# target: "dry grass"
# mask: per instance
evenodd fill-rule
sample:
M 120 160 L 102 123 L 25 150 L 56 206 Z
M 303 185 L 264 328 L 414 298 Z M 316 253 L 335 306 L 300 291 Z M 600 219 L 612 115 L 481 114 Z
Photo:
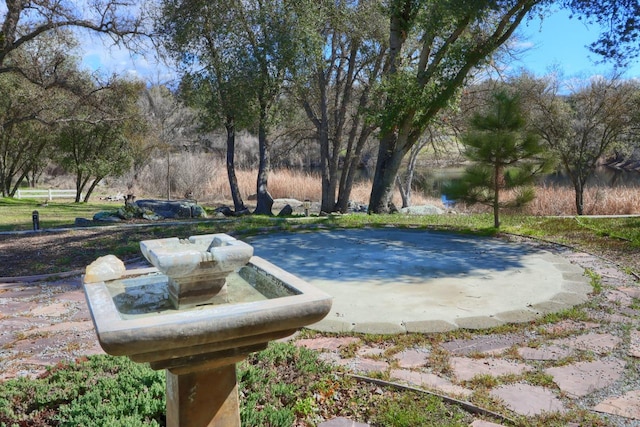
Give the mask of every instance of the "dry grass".
M 231 203 L 231 197 L 226 169 L 222 162 L 203 157 L 199 162 L 189 159 L 191 163 L 179 163 L 179 159 L 175 159 L 174 171 L 183 171 L 174 177 L 176 187 L 171 193 L 176 197 L 180 197 L 189 189 L 198 201 L 210 205 Z M 629 187 L 608 188 L 602 187 L 588 187 L 584 193 L 585 215 L 613 215 L 640 214 L 640 190 Z M 319 202 L 321 198 L 321 180 L 319 174 L 289 169 L 278 169 L 270 173 L 268 179 L 268 190 L 275 199 L 290 198 L 301 200 L 308 199 Z M 521 209 L 511 212 L 537 216 L 558 215 L 576 215 L 575 196 L 572 187 L 541 186 L 536 189 L 537 197 L 533 202 Z M 166 166 L 160 162 L 155 169 L 147 172 L 143 180 L 147 184 L 136 194 L 147 197 L 163 197 L 166 193 Z M 252 206 L 256 189 L 257 170 L 240 169 L 236 172 L 242 197 L 247 206 Z M 371 188 L 371 182 L 357 182 L 353 188 L 349 199 L 360 204 L 368 204 Z M 429 204 L 444 208 L 440 200 L 428 197 L 416 190 L 412 195 L 412 205 Z M 484 205 L 466 206 L 457 205 L 454 210 L 461 213 L 486 213 L 491 211 Z M 399 207 L 403 204 L 397 190 L 392 201 Z M 503 194 L 503 199 L 509 198 L 509 194 Z
M 594 187 L 585 189 L 584 200 L 585 215 L 615 215 L 640 214 L 640 189 L 623 187 L 612 188 Z M 536 192 L 536 198 L 529 206 L 525 208 L 524 213 L 534 215 L 572 215 L 576 214 L 575 201 L 575 193 L 572 188 L 562 187 L 537 187 Z
M 640 189 L 625 187 L 614 188 L 592 187 L 584 190 L 584 215 L 621 215 L 640 214 Z M 576 215 L 575 193 L 572 187 L 540 186 L 536 188 L 536 198 L 528 205 L 519 209 L 513 209 L 509 212 L 537 216 L 566 216 Z M 486 213 L 491 212 L 490 207 L 481 205 L 473 206 L 456 206 L 457 211 L 465 213 Z M 504 200 L 509 199 L 509 192 L 500 197 Z
M 322 192 L 320 174 L 297 171 L 288 169 L 281 169 L 270 173 L 268 179 L 268 189 L 273 198 L 291 198 L 299 200 L 309 199 L 313 201 L 320 201 Z M 209 184 L 207 191 L 209 197 L 202 200 L 207 202 L 228 201 L 231 197 L 227 175 L 220 173 Z M 253 170 L 237 170 L 236 174 L 242 197 L 247 202 L 256 192 L 256 184 L 257 172 Z M 366 204 L 370 196 L 371 182 L 361 182 L 355 184 L 351 193 L 351 200 Z M 440 201 L 436 199 L 430 199 L 415 192 L 412 198 L 413 204 L 423 204 L 427 203 L 441 205 Z M 394 202 L 397 206 L 401 206 L 401 199 L 398 192 L 394 197 Z
M 611 215 L 640 214 L 640 190 L 626 187 L 613 188 L 594 187 L 585 189 L 584 199 L 585 203 L 585 215 Z M 321 191 L 321 183 L 319 175 L 290 170 L 279 170 L 271 173 L 268 182 L 269 190 L 274 198 L 292 198 L 300 200 L 308 199 L 316 201 L 320 201 Z M 536 199 L 519 212 L 529 215 L 572 215 L 576 214 L 575 203 L 575 194 L 572 188 L 551 186 L 541 186 L 536 189 Z M 242 195 L 245 200 L 255 193 L 257 172 L 244 170 L 237 173 Z M 220 174 L 210 184 L 208 194 L 215 194 L 217 200 L 230 200 L 231 198 L 226 174 Z M 355 184 L 351 194 L 351 200 L 364 204 L 368 203 L 371 189 L 371 182 L 360 182 Z M 443 208 L 441 200 L 427 197 L 415 190 L 412 196 L 412 205 L 430 204 Z M 489 208 L 478 205 L 471 207 L 456 206 L 456 210 L 463 212 L 489 212 Z M 401 206 L 401 198 L 397 191 L 394 197 L 395 206 Z

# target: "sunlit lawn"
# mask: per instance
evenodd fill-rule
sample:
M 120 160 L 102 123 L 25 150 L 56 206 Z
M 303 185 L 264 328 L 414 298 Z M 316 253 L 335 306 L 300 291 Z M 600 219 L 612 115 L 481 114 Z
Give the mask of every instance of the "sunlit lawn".
M 494 228 L 492 214 L 451 214 L 422 216 L 394 215 L 371 215 L 361 214 L 306 218 L 294 217 L 286 219 L 277 217 L 249 216 L 223 220 L 211 219 L 204 223 L 195 222 L 188 230 L 191 234 L 233 231 L 250 234 L 265 227 L 287 230 L 300 226 L 308 227 L 317 224 L 324 227 L 384 227 L 390 224 L 401 227 L 446 230 L 483 235 L 494 235 L 500 232 L 534 237 L 583 249 L 604 246 L 620 252 L 636 253 L 640 247 L 640 217 L 553 217 L 505 214 L 501 216 L 501 227 L 499 231 Z M 17 200 L 5 198 L 0 200 L 0 231 L 32 230 L 32 212 L 38 209 L 41 228 L 73 227 L 77 217 L 91 219 L 95 213 L 104 210 L 115 210 L 121 206 L 121 202 L 74 203 L 54 201 L 46 204 L 33 200 Z M 188 232 L 158 221 L 155 227 L 149 227 L 150 235 L 157 234 L 157 228 L 163 229 L 160 234 Z M 140 238 L 144 237 L 145 231 L 139 229 Z M 629 266 L 634 270 L 638 266 Z
M 33 211 L 38 211 L 39 215 L 41 228 L 52 228 L 69 227 L 73 226 L 77 217 L 91 219 L 96 212 L 103 210 L 110 210 L 117 209 L 122 203 L 120 202 L 73 203 L 73 201 L 58 199 L 50 202 L 41 200 L 25 199 L 0 198 L 0 231 L 10 231 L 29 230 L 33 228 L 32 217 Z

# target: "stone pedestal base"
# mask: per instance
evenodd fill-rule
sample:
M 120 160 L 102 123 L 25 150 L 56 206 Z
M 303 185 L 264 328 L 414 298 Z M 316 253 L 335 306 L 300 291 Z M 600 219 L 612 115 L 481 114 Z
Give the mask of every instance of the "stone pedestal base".
M 167 400 L 167 427 L 240 427 L 239 405 L 235 364 L 230 364 L 217 369 L 193 372 L 177 375 L 167 370 L 166 388 Z

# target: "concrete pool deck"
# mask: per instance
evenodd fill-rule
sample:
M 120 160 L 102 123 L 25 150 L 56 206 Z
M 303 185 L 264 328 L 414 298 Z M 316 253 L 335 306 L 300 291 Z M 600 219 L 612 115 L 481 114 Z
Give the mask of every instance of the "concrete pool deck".
M 394 229 L 356 229 L 270 234 L 243 239 L 254 247 L 255 254 L 304 279 L 334 297 L 332 310 L 324 320 L 309 327 L 324 332 L 352 332 L 385 334 L 415 332 L 443 332 L 459 328 L 482 329 L 512 322 L 526 322 L 548 313 L 559 311 L 584 302 L 592 288 L 582 268 L 558 254 L 534 245 L 506 241 L 502 239 L 441 232 Z

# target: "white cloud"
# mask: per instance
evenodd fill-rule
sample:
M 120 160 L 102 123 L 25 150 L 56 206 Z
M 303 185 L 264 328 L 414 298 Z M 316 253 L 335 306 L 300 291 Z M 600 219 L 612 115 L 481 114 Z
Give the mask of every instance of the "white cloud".
M 104 39 L 96 35 L 86 36 L 81 39 L 81 45 L 78 52 L 81 62 L 81 67 L 105 76 L 116 75 L 125 77 L 138 78 L 148 83 L 155 84 L 175 83 L 178 78 L 176 72 L 165 65 L 151 54 L 144 55 L 133 52 L 124 47 L 112 44 L 110 39 Z M 147 49 L 150 53 L 152 49 Z

